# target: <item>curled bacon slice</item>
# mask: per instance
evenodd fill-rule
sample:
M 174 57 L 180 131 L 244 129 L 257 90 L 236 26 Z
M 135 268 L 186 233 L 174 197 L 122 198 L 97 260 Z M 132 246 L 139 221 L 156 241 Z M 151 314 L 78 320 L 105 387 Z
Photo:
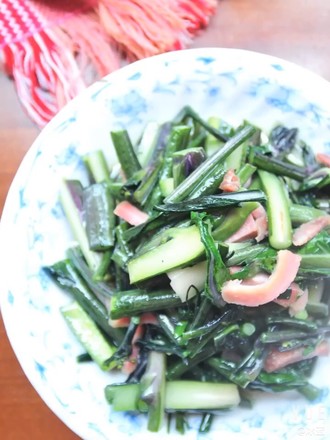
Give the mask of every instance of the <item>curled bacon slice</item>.
M 222 290 L 222 296 L 225 302 L 230 303 L 253 307 L 268 303 L 276 299 L 279 295 L 287 290 L 296 277 L 299 267 L 301 259 L 299 255 L 287 250 L 280 250 L 277 255 L 277 262 L 273 273 L 268 277 L 266 281 L 260 284 L 252 285 L 245 284 L 238 280 L 231 280 L 224 283 Z
M 330 215 L 325 215 L 312 220 L 301 225 L 295 230 L 292 241 L 295 246 L 300 246 L 306 243 L 314 237 L 321 231 L 330 225 Z

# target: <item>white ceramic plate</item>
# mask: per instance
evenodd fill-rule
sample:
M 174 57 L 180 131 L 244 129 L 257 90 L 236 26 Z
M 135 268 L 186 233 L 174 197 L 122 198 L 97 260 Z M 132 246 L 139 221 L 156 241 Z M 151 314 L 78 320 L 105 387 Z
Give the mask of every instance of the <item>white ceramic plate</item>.
M 12 184 L 3 214 L 1 229 L 1 307 L 9 339 L 28 378 L 49 407 L 75 432 L 85 440 L 115 439 L 120 440 L 132 437 L 143 440 L 155 436 L 146 432 L 145 417 L 113 413 L 105 401 L 103 391 L 105 385 L 118 379 L 113 374 L 101 373 L 94 364 L 76 364 L 75 357 L 83 351 L 70 333 L 59 312 L 59 307 L 69 301 L 68 297 L 54 286 L 41 271 L 42 266 L 62 258 L 71 238 L 58 202 L 58 190 L 61 177 L 75 177 L 85 179 L 80 155 L 102 147 L 111 163 L 114 157 L 108 131 L 121 127 L 127 128 L 133 140 L 137 139 L 147 121 L 156 120 L 161 122 L 171 119 L 183 105 L 189 104 L 205 117 L 216 114 L 236 125 L 245 118 L 268 130 L 277 122 L 300 128 L 301 137 L 319 151 L 330 151 L 330 84 L 317 76 L 292 64 L 272 57 L 240 50 L 212 48 L 173 52 L 134 63 L 110 75 L 92 86 L 62 110 L 42 132 L 26 156 Z M 252 410 L 240 409 L 218 418 L 211 433 L 200 437 L 204 439 L 323 439 L 330 438 L 328 422 L 330 409 L 330 361 L 322 359 L 313 378 L 314 383 L 325 388 L 322 398 L 311 405 L 295 393 L 260 397 Z M 191 429 L 185 434 L 185 439 L 198 439 L 197 420 L 191 419 Z M 173 432 L 168 438 L 183 438 Z M 164 430 L 157 438 L 165 438 L 166 434 Z

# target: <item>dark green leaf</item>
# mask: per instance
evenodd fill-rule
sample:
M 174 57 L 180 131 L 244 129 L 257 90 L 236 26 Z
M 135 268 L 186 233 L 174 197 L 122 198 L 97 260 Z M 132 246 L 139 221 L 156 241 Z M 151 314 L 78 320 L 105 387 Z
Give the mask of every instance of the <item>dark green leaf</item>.
M 157 210 L 167 212 L 179 212 L 202 211 L 206 211 L 211 209 L 224 208 L 232 206 L 239 206 L 242 202 L 261 201 L 266 201 L 266 196 L 261 190 L 253 190 L 249 191 L 243 191 L 219 194 L 217 195 L 204 196 L 176 203 L 168 203 L 154 207 Z
M 300 191 L 308 191 L 313 189 L 317 189 L 326 188 L 330 187 L 330 168 L 325 167 L 317 170 L 313 173 L 306 179 L 302 182 L 299 188 Z
M 221 297 L 221 289 L 224 282 L 230 279 L 230 274 L 228 269 L 224 263 L 221 256 L 216 243 L 213 238 L 211 232 L 211 220 L 203 213 L 199 214 L 195 212 L 191 212 L 191 217 L 198 227 L 201 235 L 201 240 L 204 246 L 208 262 L 208 267 L 207 271 L 208 273 L 205 288 L 206 293 L 216 306 L 221 307 L 225 304 Z

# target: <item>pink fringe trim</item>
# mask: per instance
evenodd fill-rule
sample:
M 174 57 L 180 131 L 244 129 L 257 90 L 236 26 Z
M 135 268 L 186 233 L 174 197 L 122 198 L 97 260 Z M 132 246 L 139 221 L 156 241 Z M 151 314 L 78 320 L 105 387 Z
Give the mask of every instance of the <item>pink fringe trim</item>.
M 178 17 L 176 1 L 170 0 L 166 2 L 162 0 L 123 0 L 119 2 L 115 0 L 100 0 L 98 8 L 99 17 L 104 28 L 107 32 L 130 58 L 135 59 L 143 58 L 164 52 L 174 49 L 180 49 L 183 47 L 182 40 L 188 36 L 186 31 L 185 22 Z
M 2 0 L 4 10 L 14 11 L 16 23 L 9 32 L 0 25 L 0 52 L 6 72 L 14 78 L 19 97 L 28 114 L 38 126 L 43 127 L 60 109 L 64 105 L 92 82 L 119 68 L 123 59 L 132 60 L 143 58 L 168 51 L 181 49 L 187 46 L 195 34 L 207 25 L 217 6 L 217 0 L 97 0 L 73 1 L 58 0 L 54 1 L 38 0 Z M 25 26 L 25 16 L 18 16 L 25 7 L 29 12 L 29 19 L 35 26 Z M 14 34 L 17 24 L 22 24 L 22 28 Z

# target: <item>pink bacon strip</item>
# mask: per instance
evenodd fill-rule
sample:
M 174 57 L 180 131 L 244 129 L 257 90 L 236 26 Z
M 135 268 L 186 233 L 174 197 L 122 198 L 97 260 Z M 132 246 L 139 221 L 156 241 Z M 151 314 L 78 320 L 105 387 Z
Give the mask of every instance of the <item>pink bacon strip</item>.
M 299 226 L 295 231 L 293 235 L 293 244 L 296 246 L 301 246 L 305 244 L 309 241 L 324 229 L 330 226 L 330 215 L 325 215 L 327 216 L 322 216 L 305 223 Z
M 148 215 L 132 204 L 130 202 L 126 201 L 121 201 L 116 207 L 114 211 L 114 214 L 118 216 L 130 224 L 134 226 L 140 225 L 148 220 Z
M 222 291 L 222 296 L 225 302 L 229 303 L 253 307 L 268 303 L 274 300 L 282 293 L 286 291 L 294 280 L 297 274 L 300 265 L 301 257 L 288 250 L 282 250 L 278 252 L 276 266 L 273 273 L 269 276 L 265 282 L 255 285 L 244 284 L 238 280 L 232 280 L 225 282 Z
M 275 348 L 271 350 L 267 356 L 265 361 L 264 368 L 266 372 L 270 373 L 302 360 L 312 358 L 316 356 L 328 356 L 330 353 L 330 349 L 329 345 L 327 341 L 322 341 L 312 352 L 307 355 L 304 355 L 304 347 L 297 348 L 292 350 L 281 352 Z

